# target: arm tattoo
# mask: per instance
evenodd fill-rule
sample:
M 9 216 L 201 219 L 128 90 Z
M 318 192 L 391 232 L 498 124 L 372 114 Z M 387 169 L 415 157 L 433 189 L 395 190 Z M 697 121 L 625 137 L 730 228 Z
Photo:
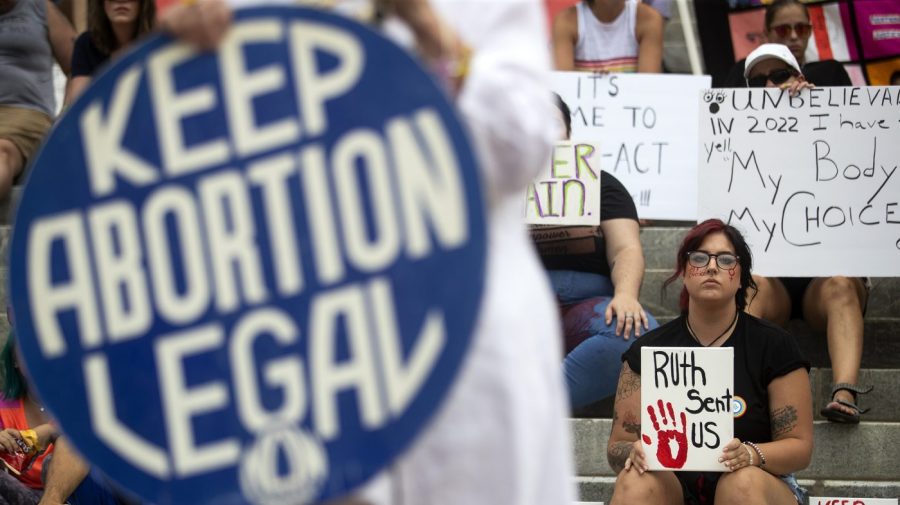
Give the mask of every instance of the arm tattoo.
M 790 405 L 776 409 L 770 414 L 770 418 L 772 434 L 773 439 L 777 439 L 796 428 L 798 418 L 796 409 Z
M 608 462 L 610 466 L 616 474 L 620 473 L 623 469 L 626 460 L 630 455 L 632 448 L 632 442 L 622 441 L 621 442 L 617 442 L 609 447 L 607 453 Z
M 636 391 L 640 392 L 641 383 L 640 380 L 640 376 L 636 374 L 629 368 L 623 367 L 619 379 L 616 400 L 621 400 L 627 398 Z
M 625 417 L 622 422 L 622 426 L 624 430 L 628 433 L 634 434 L 638 438 L 640 438 L 641 428 L 640 418 L 635 418 L 634 414 L 629 412 L 630 413 L 626 413 Z

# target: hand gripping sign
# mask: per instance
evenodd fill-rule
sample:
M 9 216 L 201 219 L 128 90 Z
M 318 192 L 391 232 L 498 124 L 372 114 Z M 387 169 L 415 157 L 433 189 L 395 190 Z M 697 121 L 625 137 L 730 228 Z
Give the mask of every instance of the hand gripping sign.
M 13 235 L 10 284 L 22 352 L 38 390 L 78 449 L 114 480 L 156 504 L 239 503 L 309 503 L 329 500 L 364 482 L 410 445 L 445 397 L 470 342 L 483 288 L 485 236 L 482 196 L 474 157 L 457 120 L 438 87 L 408 54 L 368 28 L 327 13 L 298 8 L 272 7 L 242 11 L 218 53 L 200 53 L 164 37 L 156 37 L 106 71 L 59 122 L 37 159 L 22 196 Z

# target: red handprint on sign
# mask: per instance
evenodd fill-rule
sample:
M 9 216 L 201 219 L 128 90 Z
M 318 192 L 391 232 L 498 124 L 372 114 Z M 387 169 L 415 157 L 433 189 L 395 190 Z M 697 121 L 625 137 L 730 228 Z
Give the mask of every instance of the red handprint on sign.
M 668 418 L 664 409 L 662 400 L 658 400 L 657 404 L 660 415 L 662 419 L 663 429 L 661 429 L 656 414 L 652 405 L 648 405 L 647 409 L 654 429 L 657 433 L 657 459 L 663 467 L 677 469 L 683 467 L 687 458 L 687 437 L 686 414 L 682 411 L 680 416 L 681 420 L 682 430 L 678 431 L 674 411 L 671 403 L 667 402 Z M 672 439 L 676 442 L 678 449 L 676 456 L 672 454 L 670 442 Z M 648 445 L 652 445 L 652 440 L 646 435 L 642 435 L 643 441 Z M 668 426 L 671 418 L 671 427 Z

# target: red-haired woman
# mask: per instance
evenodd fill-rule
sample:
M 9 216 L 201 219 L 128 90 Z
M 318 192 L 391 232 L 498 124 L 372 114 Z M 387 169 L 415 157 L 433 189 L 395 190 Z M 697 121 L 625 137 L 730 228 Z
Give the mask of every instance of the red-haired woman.
M 807 363 L 792 337 L 779 327 L 744 313 L 748 288 L 753 289 L 751 253 L 743 237 L 735 228 L 716 219 L 702 222 L 688 232 L 677 254 L 677 269 L 666 285 L 680 278 L 684 282 L 679 302 L 683 315 L 638 339 L 624 355 L 615 404 L 614 422 L 607 449 L 610 466 L 619 472 L 611 504 L 664 504 L 735 503 L 789 505 L 805 503 L 802 490 L 792 475 L 810 464 L 813 444 L 812 406 Z M 734 422 L 734 438 L 723 446 L 721 460 L 729 470 L 725 472 L 694 472 L 648 471 L 644 443 L 640 440 L 641 396 L 641 346 L 668 347 L 734 347 L 734 395 L 743 399 L 744 412 Z

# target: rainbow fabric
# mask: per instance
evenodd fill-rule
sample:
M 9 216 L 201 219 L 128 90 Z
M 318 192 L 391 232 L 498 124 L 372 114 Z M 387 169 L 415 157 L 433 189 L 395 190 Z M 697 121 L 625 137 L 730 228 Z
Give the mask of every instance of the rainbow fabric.
M 638 61 L 637 57 L 624 57 L 615 59 L 601 60 L 575 60 L 574 64 L 576 71 L 581 71 L 607 73 L 632 73 L 637 72 L 637 65 Z

